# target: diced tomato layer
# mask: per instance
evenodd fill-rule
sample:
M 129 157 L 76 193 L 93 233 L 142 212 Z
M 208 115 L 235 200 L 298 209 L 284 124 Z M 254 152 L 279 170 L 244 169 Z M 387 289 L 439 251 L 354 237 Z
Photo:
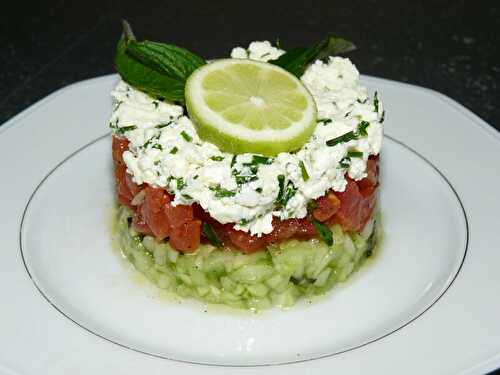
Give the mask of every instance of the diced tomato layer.
M 147 235 L 153 235 L 153 233 L 143 217 L 139 211 L 137 211 L 134 216 L 132 221 L 132 225 L 133 229 L 134 229 L 140 233 Z
M 330 218 L 339 210 L 341 203 L 340 199 L 332 192 L 330 192 L 326 195 L 321 197 L 316 200 L 317 207 L 313 211 L 313 215 L 316 220 L 323 222 Z
M 170 222 L 163 209 L 171 200 L 169 196 L 163 188 L 155 188 L 149 185 L 145 190 L 145 197 L 143 203 L 140 205 L 139 210 L 145 221 L 157 239 L 162 240 L 169 236 L 170 229 Z
M 184 223 L 181 225 L 173 228 L 170 234 L 169 243 L 176 249 L 180 251 L 187 252 L 192 252 L 196 250 L 200 244 L 201 232 L 201 220 L 193 220 Z
M 113 159 L 116 164 L 124 165 L 123 156 L 122 156 L 124 151 L 128 150 L 129 141 L 125 138 L 120 138 L 116 136 L 113 136 L 112 143 L 112 155 Z
M 131 176 L 127 174 L 122 155 L 128 148 L 128 140 L 113 136 L 113 158 L 115 162 L 115 175 L 119 202 L 135 211 L 132 223 L 133 228 L 141 233 L 154 236 L 159 240 L 169 239 L 169 243 L 178 251 L 191 252 L 197 249 L 202 239 L 201 228 L 202 222 L 210 223 L 225 247 L 234 248 L 246 253 L 252 253 L 266 248 L 269 244 L 281 242 L 291 238 L 304 239 L 316 238 L 318 234 L 310 218 L 281 220 L 273 218 L 273 232 L 260 237 L 235 229 L 233 224 L 220 224 L 197 204 L 171 206 L 172 198 L 165 189 L 146 185 L 138 185 L 133 182 Z M 360 231 L 371 217 L 376 201 L 378 182 L 378 157 L 371 157 L 367 163 L 367 177 L 358 182 L 348 178 L 345 192 L 330 192 L 316 200 L 316 207 L 312 212 L 312 218 L 330 225 L 339 223 L 345 231 Z M 144 201 L 137 206 L 131 204 L 132 199 L 144 188 Z

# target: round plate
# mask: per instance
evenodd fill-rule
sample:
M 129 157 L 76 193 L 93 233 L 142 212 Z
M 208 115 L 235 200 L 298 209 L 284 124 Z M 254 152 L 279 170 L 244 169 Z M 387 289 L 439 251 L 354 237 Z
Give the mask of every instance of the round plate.
M 499 136 L 462 107 L 428 90 L 366 77 L 365 84 L 378 90 L 387 108 L 386 138 L 382 154 L 381 201 L 385 236 L 381 252 L 347 282 L 313 304 L 302 303 L 286 311 L 276 309 L 259 314 L 229 312 L 191 302 L 178 303 L 163 298 L 112 249 L 109 230 L 114 197 L 109 136 L 104 134 L 110 107 L 109 92 L 117 78 L 112 76 L 79 83 L 50 96 L 0 128 L 0 147 L 13 157 L 0 160 L 0 170 L 10 183 L 0 185 L 0 194 L 5 197 L 0 229 L 0 290 L 5 301 L 0 312 L 0 365 L 0 372 L 65 374 L 77 368 L 83 373 L 194 373 L 289 373 L 337 371 L 341 373 L 386 372 L 423 373 L 484 372 L 498 363 L 500 324 L 496 318 L 500 303 L 490 297 L 499 293 L 500 278 L 494 270 L 500 259 L 500 253 L 494 250 L 500 236 L 493 223 L 500 206 L 494 187 L 500 183 L 499 174 L 489 173 L 486 185 L 484 171 L 495 171 L 500 159 Z

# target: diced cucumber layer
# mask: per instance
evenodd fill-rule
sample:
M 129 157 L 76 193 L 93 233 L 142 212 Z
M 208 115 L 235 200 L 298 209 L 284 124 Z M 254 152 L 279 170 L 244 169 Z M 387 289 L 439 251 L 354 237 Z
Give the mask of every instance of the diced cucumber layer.
M 376 226 L 370 223 L 373 232 L 360 234 L 343 232 L 339 225 L 332 226 L 334 244 L 330 247 L 316 239 L 307 241 L 291 240 L 275 245 L 269 246 L 267 250 L 248 255 L 240 252 L 220 249 L 210 245 L 201 245 L 195 253 L 183 254 L 170 247 L 168 243 L 158 241 L 153 237 L 140 235 L 128 226 L 133 213 L 128 208 L 120 206 L 117 213 L 116 235 L 121 250 L 139 272 L 143 273 L 149 280 L 160 288 L 173 292 L 181 296 L 193 298 L 211 303 L 222 304 L 244 309 L 261 310 L 274 306 L 287 307 L 293 305 L 299 298 L 323 294 L 329 290 L 336 284 L 346 280 L 372 254 L 377 241 Z

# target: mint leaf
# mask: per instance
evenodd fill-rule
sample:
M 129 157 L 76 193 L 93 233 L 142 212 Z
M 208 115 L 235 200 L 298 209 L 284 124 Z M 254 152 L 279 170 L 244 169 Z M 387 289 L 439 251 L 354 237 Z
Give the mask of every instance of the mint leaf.
M 333 36 L 328 36 L 309 48 L 299 47 L 290 50 L 276 59 L 269 62 L 281 67 L 298 77 L 301 77 L 308 66 L 310 64 L 316 60 L 325 57 L 350 52 L 356 48 L 354 44 L 344 39 Z
M 149 41 L 138 42 L 133 40 L 128 43 L 127 49 L 127 53 L 141 63 L 158 72 L 174 79 L 185 82 L 194 70 L 206 63 L 202 58 L 192 53 L 186 49 L 167 44 Z
M 137 42 L 128 23 L 123 20 L 123 34 L 118 44 L 115 59 L 115 67 L 122 78 L 132 86 L 154 97 L 158 97 L 181 104 L 185 104 L 184 88 L 187 77 L 198 67 L 206 63 L 202 58 L 182 48 L 166 44 L 146 41 Z

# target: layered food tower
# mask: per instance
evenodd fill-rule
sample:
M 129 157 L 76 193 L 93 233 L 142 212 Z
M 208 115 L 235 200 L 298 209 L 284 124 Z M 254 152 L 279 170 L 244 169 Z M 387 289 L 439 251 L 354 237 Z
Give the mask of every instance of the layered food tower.
M 136 40 L 127 25 L 117 51 L 116 66 L 121 78 L 112 94 L 114 104 L 110 124 L 113 131 L 112 149 L 119 205 L 116 234 L 123 253 L 151 282 L 181 296 L 243 308 L 260 310 L 273 306 L 289 307 L 301 297 L 322 294 L 352 274 L 372 253 L 376 244 L 376 209 L 378 185 L 378 162 L 383 134 L 382 124 L 385 113 L 376 92 L 371 98 L 359 81 L 359 73 L 349 59 L 331 55 L 352 50 L 352 44 L 340 38 L 328 37 L 309 48 L 294 48 L 287 52 L 266 42 L 252 42 L 248 48 L 234 47 L 230 58 L 208 62 L 184 49 L 166 44 Z

